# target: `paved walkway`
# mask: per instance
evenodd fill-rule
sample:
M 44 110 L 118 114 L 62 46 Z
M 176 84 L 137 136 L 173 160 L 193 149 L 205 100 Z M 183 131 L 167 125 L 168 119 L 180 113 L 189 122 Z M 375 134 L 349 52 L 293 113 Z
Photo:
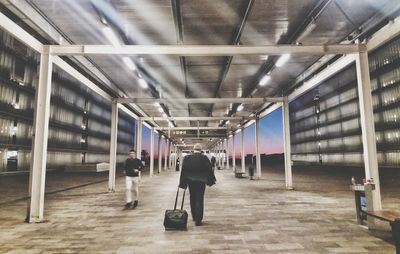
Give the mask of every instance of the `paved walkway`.
M 117 192 L 107 193 L 107 182 L 98 182 L 107 178 L 106 174 L 79 177 L 75 174 L 62 174 L 62 181 L 55 175 L 49 175 L 48 182 L 52 182 L 52 192 L 46 196 L 45 215 L 47 222 L 38 224 L 23 223 L 27 201 L 15 194 L 23 191 L 7 191 L 14 198 L 0 199 L 0 253 L 217 253 L 308 253 L 395 253 L 388 224 L 377 225 L 382 229 L 373 233 L 355 224 L 353 195 L 348 189 L 351 175 L 362 174 L 357 171 L 353 172 L 333 170 L 319 171 L 307 168 L 299 168 L 294 170 L 295 191 L 284 190 L 284 177 L 281 166 L 272 168 L 264 168 L 263 180 L 253 181 L 235 178 L 230 170 L 216 171 L 217 185 L 206 189 L 206 199 L 204 225 L 197 227 L 189 220 L 188 231 L 180 232 L 164 231 L 163 224 L 164 210 L 172 207 L 179 175 L 174 171 L 163 172 L 151 178 L 145 176 L 142 180 L 139 207 L 134 210 L 123 210 L 124 200 L 124 177 L 117 178 Z M 382 192 L 384 207 L 400 209 L 399 173 L 392 173 L 382 176 Z M 0 185 L 2 196 L 4 187 L 13 188 L 9 185 Z M 96 183 L 86 185 L 90 179 Z M 9 182 L 3 177 L 0 183 Z M 188 201 L 184 206 L 190 211 Z M 64 187 L 69 190 L 58 191 Z

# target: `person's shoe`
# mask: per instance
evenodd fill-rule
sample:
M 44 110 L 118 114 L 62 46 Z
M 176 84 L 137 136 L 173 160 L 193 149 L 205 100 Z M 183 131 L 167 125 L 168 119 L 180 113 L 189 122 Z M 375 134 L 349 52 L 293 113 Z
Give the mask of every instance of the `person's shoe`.
M 200 221 L 196 221 L 195 224 L 197 226 L 201 226 L 202 224 L 202 222 Z
M 126 203 L 124 208 L 127 209 L 131 208 L 132 204 L 132 202 L 127 202 L 129 203 Z
M 138 205 L 138 200 L 135 200 L 132 206 L 132 209 L 135 209 Z

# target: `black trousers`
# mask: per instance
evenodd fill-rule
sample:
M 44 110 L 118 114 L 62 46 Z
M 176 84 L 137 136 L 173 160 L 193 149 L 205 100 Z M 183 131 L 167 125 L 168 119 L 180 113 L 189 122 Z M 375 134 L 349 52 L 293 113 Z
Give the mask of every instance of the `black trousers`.
M 204 202 L 205 187 L 206 187 L 205 183 L 196 181 L 190 181 L 188 182 L 190 197 L 190 204 L 192 217 L 194 221 L 198 223 L 202 221 L 203 218 Z

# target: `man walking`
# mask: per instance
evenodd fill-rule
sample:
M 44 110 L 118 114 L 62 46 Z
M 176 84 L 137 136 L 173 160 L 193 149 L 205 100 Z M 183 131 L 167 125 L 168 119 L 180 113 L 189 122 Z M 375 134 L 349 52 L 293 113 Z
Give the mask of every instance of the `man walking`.
M 194 144 L 194 153 L 186 156 L 183 160 L 179 187 L 185 189 L 189 186 L 190 200 L 190 204 L 192 217 L 195 222 L 196 226 L 202 225 L 203 214 L 204 206 L 204 202 L 205 184 L 212 186 L 216 181 L 214 173 L 212 169 L 211 164 L 209 160 L 205 155 L 201 153 L 202 148 L 200 144 Z
M 139 183 L 140 171 L 142 171 L 143 167 L 142 161 L 137 158 L 136 157 L 136 152 L 133 148 L 129 152 L 129 158 L 126 159 L 125 164 L 125 170 L 126 178 L 125 176 L 126 184 L 126 200 L 125 209 L 129 209 L 130 208 L 134 209 L 138 206 L 139 190 Z M 132 190 L 133 190 L 135 198 L 133 204 L 132 201 Z

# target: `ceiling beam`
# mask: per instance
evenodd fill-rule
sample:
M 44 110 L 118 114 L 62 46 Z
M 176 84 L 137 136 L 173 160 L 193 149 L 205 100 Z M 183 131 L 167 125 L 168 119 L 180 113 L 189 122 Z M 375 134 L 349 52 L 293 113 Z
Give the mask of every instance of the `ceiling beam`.
M 217 117 L 219 116 L 215 116 L 213 117 L 140 117 L 139 119 L 146 121 L 152 121 L 150 120 L 159 121 L 163 121 L 161 120 L 168 121 L 168 120 L 175 121 L 210 121 L 229 120 L 248 120 L 257 119 L 254 117 L 229 117 L 225 116 Z
M 265 97 L 261 98 L 156 98 L 158 99 L 150 98 L 118 98 L 115 100 L 119 103 L 134 103 L 139 104 L 141 103 L 146 104 L 163 103 L 165 104 L 171 102 L 177 103 L 177 102 L 181 103 L 196 104 L 215 104 L 220 103 L 218 104 L 242 103 L 251 104 L 255 103 L 276 102 L 282 102 L 284 98 L 280 97 Z
M 217 127 L 201 126 L 197 127 L 193 126 L 189 126 L 187 127 L 157 127 L 153 129 L 158 130 L 226 130 L 229 128 L 225 127 Z
M 255 55 L 266 54 L 270 55 L 295 54 L 319 55 L 332 54 L 344 54 L 357 53 L 363 50 L 359 47 L 365 47 L 365 45 L 352 44 L 348 45 L 339 45 L 280 45 L 258 46 L 219 45 L 123 45 L 119 46 L 105 45 L 50 45 L 50 54 L 55 55 L 169 55 L 192 56 L 223 56 L 246 55 Z

